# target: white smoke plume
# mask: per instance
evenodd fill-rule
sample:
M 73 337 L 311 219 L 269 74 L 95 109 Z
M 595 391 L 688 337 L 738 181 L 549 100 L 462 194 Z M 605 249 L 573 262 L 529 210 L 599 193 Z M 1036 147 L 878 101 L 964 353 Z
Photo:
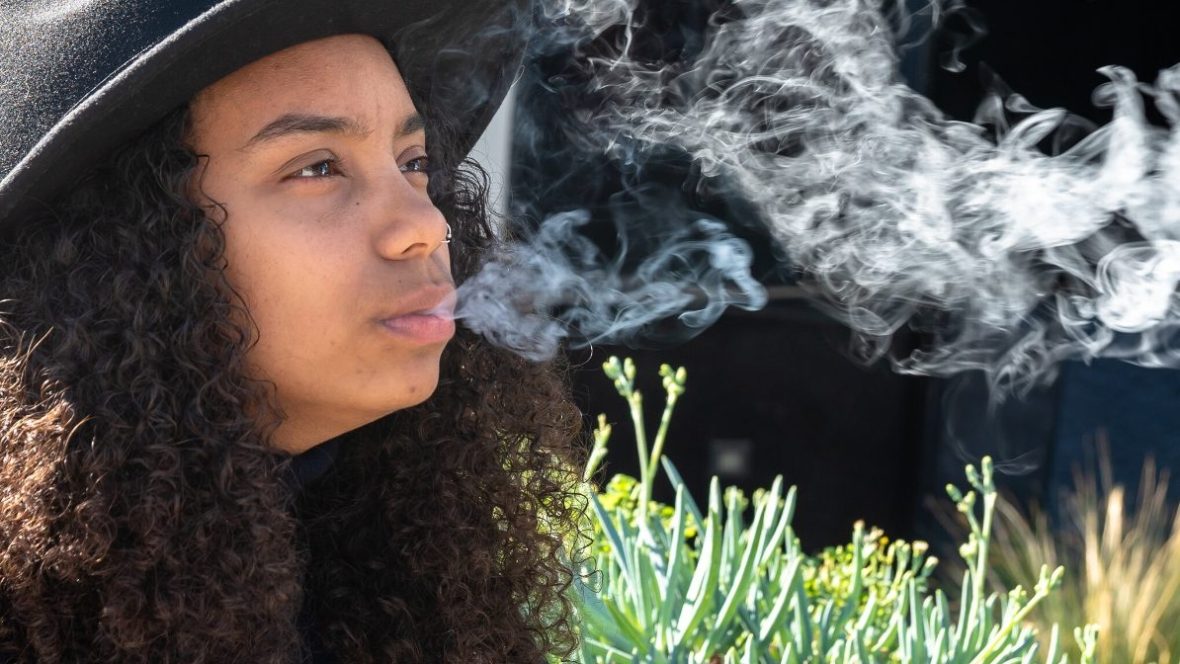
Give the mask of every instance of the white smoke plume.
M 604 102 L 570 141 L 626 162 L 669 147 L 686 152 L 699 172 L 751 202 L 787 262 L 825 307 L 857 332 L 870 359 L 887 354 L 891 336 L 905 325 L 921 330 L 933 343 L 893 362 L 899 371 L 935 376 L 980 369 L 996 393 L 1029 388 L 1066 358 L 1114 357 L 1150 366 L 1179 366 L 1180 296 L 1180 66 L 1162 72 L 1152 85 L 1140 84 L 1129 71 L 1112 65 L 1102 70 L 1111 82 L 1095 93 L 1096 102 L 1114 107 L 1114 120 L 1058 155 L 1041 150 L 1067 117 L 1065 110 L 1033 110 L 1019 97 L 991 102 L 974 124 L 952 121 L 898 78 L 896 11 L 879 0 L 740 0 L 710 21 L 700 55 L 688 63 L 649 63 L 628 51 L 635 13 L 634 0 L 554 0 L 539 39 L 585 39 L 613 29 L 621 35 L 618 52 L 586 58 L 583 65 Z M 693 321 L 706 326 L 730 303 L 755 309 L 766 296 L 749 275 L 749 251 L 735 238 L 705 221 L 704 237 L 669 237 L 665 253 L 653 256 L 642 271 L 624 276 L 617 261 L 595 255 L 576 238 L 577 214 L 549 218 L 536 236 L 463 288 L 461 314 L 468 325 L 535 358 L 551 354 L 561 336 L 610 340 L 705 298 Z M 1144 118 L 1145 99 L 1157 107 L 1172 129 L 1153 127 Z M 667 271 L 685 251 L 704 257 L 691 270 Z
M 464 318 L 467 326 L 498 344 L 537 361 L 550 357 L 563 339 L 576 329 L 579 343 L 593 343 L 622 339 L 641 332 L 647 324 L 674 315 L 691 328 L 704 328 L 716 320 L 729 304 L 757 310 L 766 304 L 766 290 L 750 276 L 750 247 L 727 232 L 724 225 L 704 218 L 666 238 L 665 246 L 646 257 L 633 272 L 621 268 L 628 257 L 625 248 L 613 257 L 605 257 L 593 242 L 577 234 L 577 229 L 589 221 L 588 213 L 581 210 L 551 216 L 528 242 L 518 243 L 461 286 L 458 317 Z

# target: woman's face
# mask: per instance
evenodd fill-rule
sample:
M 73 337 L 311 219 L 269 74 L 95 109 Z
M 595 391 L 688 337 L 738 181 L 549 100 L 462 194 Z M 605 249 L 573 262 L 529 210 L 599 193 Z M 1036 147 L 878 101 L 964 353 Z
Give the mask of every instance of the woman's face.
M 259 60 L 201 91 L 192 102 L 191 148 L 207 157 L 198 181 L 203 205 L 215 201 L 224 205 L 228 280 L 245 302 L 261 336 L 246 358 L 253 376 L 273 382 L 286 417 L 275 433 L 275 445 L 294 454 L 397 410 L 424 402 L 437 386 L 441 352 L 455 329 L 450 315 L 454 295 L 444 218 L 427 196 L 425 131 L 395 64 L 379 42 L 367 36 L 345 35 L 304 43 Z

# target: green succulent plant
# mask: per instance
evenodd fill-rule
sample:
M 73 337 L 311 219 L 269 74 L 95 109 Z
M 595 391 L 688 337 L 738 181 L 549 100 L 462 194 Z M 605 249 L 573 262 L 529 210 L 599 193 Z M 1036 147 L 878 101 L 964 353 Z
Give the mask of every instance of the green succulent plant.
M 795 487 L 784 489 L 782 477 L 748 497 L 736 487 L 723 490 L 714 476 L 703 504 L 694 499 L 675 467 L 663 454 L 673 410 L 688 381 L 685 368 L 660 367 L 666 399 L 658 431 L 649 446 L 643 423 L 643 398 L 634 385 L 636 370 L 632 361 L 612 357 L 603 368 L 629 406 L 635 432 L 640 478 L 615 475 L 600 492 L 589 484 L 606 454 L 612 428 L 601 415 L 585 473 L 594 537 L 590 560 L 577 585 L 581 625 L 580 658 L 584 663 L 717 664 L 741 663 L 924 664 L 1068 663 L 1055 624 L 1047 647 L 1040 646 L 1036 629 L 1026 621 L 1030 611 L 1060 584 L 1065 570 L 1042 568 L 1031 592 L 1019 586 L 1006 593 L 986 593 L 988 549 L 996 502 L 991 460 L 984 458 L 979 469 L 967 466 L 968 492 L 948 485 L 948 492 L 972 529 L 960 551 L 966 564 L 961 588 L 953 599 L 927 583 L 937 563 L 923 542 L 889 541 L 880 530 L 855 523 L 849 544 L 806 555 L 791 526 L 796 504 Z M 1093 663 L 1098 630 L 1090 625 L 1073 631 L 1082 664 Z M 652 486 L 660 470 L 676 491 L 673 506 L 652 501 Z

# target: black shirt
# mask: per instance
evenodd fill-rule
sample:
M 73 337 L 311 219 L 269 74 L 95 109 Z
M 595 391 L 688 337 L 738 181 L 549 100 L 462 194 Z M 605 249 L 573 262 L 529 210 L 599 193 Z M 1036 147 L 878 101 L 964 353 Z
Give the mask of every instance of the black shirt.
M 298 493 L 325 474 L 331 467 L 335 459 L 340 440 L 338 438 L 330 440 L 293 457 L 291 467 L 292 473 L 289 479 L 290 485 Z M 301 664 L 336 664 L 337 660 L 325 647 L 314 628 L 313 615 L 309 608 L 309 601 L 305 594 L 303 607 L 297 619 L 297 627 L 304 643 L 304 656 Z

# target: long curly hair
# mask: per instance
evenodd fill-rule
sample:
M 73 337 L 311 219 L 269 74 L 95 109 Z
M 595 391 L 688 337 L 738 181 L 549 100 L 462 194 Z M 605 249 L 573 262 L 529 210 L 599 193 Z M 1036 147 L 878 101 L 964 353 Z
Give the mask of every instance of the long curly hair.
M 110 157 L 43 217 L 28 221 L 0 247 L 0 584 L 0 653 L 11 652 L 22 662 L 291 663 L 306 655 L 295 620 L 302 610 L 327 648 L 346 662 L 541 662 L 546 654 L 568 655 L 574 647 L 568 540 L 584 507 L 576 487 L 582 417 L 570 400 L 566 366 L 528 363 L 461 328 L 443 354 L 438 390 L 428 401 L 342 435 L 331 472 L 301 490 L 294 489 L 290 456 L 267 443 L 279 417 L 271 386 L 246 377 L 243 358 L 257 336 L 242 302 L 224 276 L 224 238 L 219 224 L 185 196 L 199 158 L 185 144 L 190 114 L 182 107 Z M 476 165 L 456 163 L 433 174 L 431 195 L 455 230 L 452 265 L 458 282 L 473 274 L 496 242 L 485 207 L 487 178 Z

